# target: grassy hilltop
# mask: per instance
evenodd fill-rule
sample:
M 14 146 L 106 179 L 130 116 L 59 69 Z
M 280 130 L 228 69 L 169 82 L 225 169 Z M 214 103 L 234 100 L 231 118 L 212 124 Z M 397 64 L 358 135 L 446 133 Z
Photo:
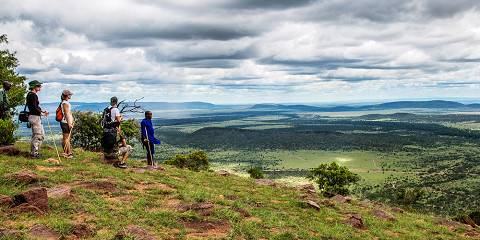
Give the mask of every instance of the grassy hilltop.
M 28 213 L 16 214 L 7 207 L 0 207 L 0 239 L 26 239 L 32 239 L 40 227 L 54 238 L 73 239 L 85 238 L 98 239 L 118 239 L 122 236 L 126 239 L 469 239 L 479 237 L 478 232 L 465 225 L 454 223 L 438 217 L 402 211 L 382 204 L 354 199 L 348 202 L 325 199 L 317 194 L 281 185 L 269 186 L 258 184 L 253 180 L 232 175 L 225 176 L 209 171 L 195 172 L 164 166 L 165 170 L 147 170 L 142 168 L 142 163 L 132 161 L 130 169 L 120 170 L 100 162 L 98 154 L 75 149 L 76 158 L 72 160 L 62 160 L 61 164 L 49 163 L 44 160 L 55 155 L 54 151 L 47 149 L 43 151 L 45 158 L 33 160 L 19 156 L 0 155 L 0 195 L 13 196 L 32 187 L 44 187 L 49 189 L 49 211 L 40 216 Z M 39 181 L 29 184 L 8 180 L 4 175 L 29 169 L 41 177 Z M 363 227 L 352 227 L 352 216 L 363 219 Z M 304 202 L 310 200 L 319 204 L 319 210 Z M 23 143 L 16 144 L 25 153 L 29 147 Z

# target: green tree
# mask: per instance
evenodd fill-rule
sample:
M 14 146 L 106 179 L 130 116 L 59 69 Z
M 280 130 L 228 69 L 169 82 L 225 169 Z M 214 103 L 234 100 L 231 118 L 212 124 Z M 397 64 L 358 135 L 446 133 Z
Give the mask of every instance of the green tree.
M 8 81 L 13 84 L 12 88 L 8 93 L 8 97 L 10 106 L 9 107 L 13 109 L 19 105 L 21 105 L 25 103 L 26 87 L 25 82 L 27 78 L 24 76 L 19 75 L 16 71 L 16 69 L 19 65 L 19 61 L 15 56 L 16 52 L 12 52 L 7 49 L 0 49 L 0 81 Z M 0 45 L 4 44 L 8 44 L 7 36 L 4 34 L 0 36 Z
M 103 130 L 100 124 L 101 120 L 101 115 L 93 112 L 89 112 L 73 111 L 73 116 L 75 120 L 75 124 L 72 131 L 71 142 L 74 147 L 80 147 L 84 149 L 89 150 L 96 151 L 100 149 Z
M 6 119 L 7 120 L 0 119 L 0 146 L 4 145 L 8 145 L 14 143 L 16 139 L 14 136 L 14 132 L 16 128 L 16 123 L 15 125 L 13 121 Z
M 204 170 L 208 170 L 209 165 L 209 161 L 206 153 L 202 151 L 194 151 L 190 153 L 185 155 L 186 154 L 179 154 L 172 158 L 165 161 L 165 164 L 173 165 L 179 168 L 186 168 L 190 170 L 197 171 Z
M 251 174 L 250 175 L 250 177 L 256 179 L 260 179 L 264 178 L 264 175 L 262 169 L 258 167 L 253 167 L 249 169 L 248 168 L 247 173 Z
M 338 165 L 336 162 L 333 162 L 329 164 L 321 164 L 316 168 L 312 169 L 308 178 L 312 180 L 317 183 L 321 192 L 326 196 L 332 196 L 337 194 L 348 195 L 349 193 L 349 185 L 353 184 L 359 181 L 360 179 L 358 175 L 350 171 L 347 167 Z
M 129 144 L 133 144 L 133 140 L 135 140 L 139 142 L 141 142 L 140 126 L 139 122 L 135 119 L 129 119 L 121 122 L 121 129 L 125 137 L 129 143 Z
M 26 87 L 25 83 L 26 77 L 20 75 L 16 72 L 16 68 L 19 66 L 19 62 L 15 55 L 16 53 L 9 50 L 5 48 L 0 48 L 0 84 L 4 81 L 10 81 L 13 85 L 7 95 L 9 100 L 9 109 L 13 110 L 17 106 L 24 103 L 26 91 Z M 5 145 L 14 143 L 15 139 L 14 135 L 13 135 L 17 125 L 13 123 L 13 120 L 10 116 L 10 119 L 4 120 L 2 121 L 0 131 L 0 145 Z M 6 35 L 2 34 L 0 37 L 0 46 L 8 44 L 8 40 Z

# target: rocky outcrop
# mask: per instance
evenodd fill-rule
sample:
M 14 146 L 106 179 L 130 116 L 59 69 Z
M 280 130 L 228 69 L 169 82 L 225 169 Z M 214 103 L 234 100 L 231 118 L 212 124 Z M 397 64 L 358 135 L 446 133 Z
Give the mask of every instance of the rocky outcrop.
M 17 147 L 13 145 L 8 145 L 10 146 L 0 146 L 0 154 L 12 156 L 16 156 L 20 154 L 21 152 Z
M 128 226 L 117 234 L 114 239 L 117 240 L 129 239 L 142 240 L 155 240 L 159 239 L 157 238 L 149 232 L 146 230 L 138 226 L 133 225 L 129 225 L 131 226 Z
M 345 223 L 354 227 L 358 229 L 365 229 L 365 228 L 362 217 L 358 214 L 350 214 L 345 221 Z
M 69 197 L 71 194 L 71 187 L 67 186 L 57 186 L 47 190 L 48 199 L 49 198 L 62 198 Z
M 276 182 L 270 179 L 256 179 L 255 182 L 256 184 L 264 186 L 276 186 Z
M 76 236 L 78 238 L 82 239 L 90 237 L 91 237 L 96 234 L 95 233 L 94 229 L 92 229 L 89 225 L 82 223 L 81 224 L 77 224 L 73 226 L 72 230 L 72 234 Z
M 320 205 L 315 202 L 311 200 L 308 200 L 304 202 L 306 205 L 317 210 L 320 210 L 321 209 Z
M 31 184 L 37 182 L 42 179 L 44 178 L 39 176 L 38 175 L 31 171 L 27 171 L 25 170 L 19 172 L 8 174 L 4 176 L 5 178 L 6 179 L 10 181 L 17 182 L 25 184 Z
M 0 195 L 0 208 L 3 207 L 9 207 L 13 205 L 13 201 L 11 197 L 3 195 Z
M 30 228 L 29 233 L 30 235 L 36 239 L 52 240 L 56 240 L 60 239 L 60 235 L 58 233 L 51 229 L 45 226 L 40 224 L 37 224 Z
M 371 211 L 372 215 L 376 216 L 375 217 L 389 221 L 395 221 L 396 219 L 395 217 L 388 213 L 379 209 L 375 209 Z
M 349 197 L 340 195 L 336 195 L 330 198 L 330 199 L 337 202 L 342 203 L 348 203 L 352 201 L 353 200 Z
M 13 197 L 13 202 L 16 207 L 18 212 L 19 209 L 22 213 L 26 210 L 34 210 L 34 212 L 37 212 L 35 208 L 37 208 L 41 211 L 46 213 L 49 209 L 48 202 L 47 188 L 32 188 Z M 33 206 L 33 208 L 31 207 L 29 206 Z

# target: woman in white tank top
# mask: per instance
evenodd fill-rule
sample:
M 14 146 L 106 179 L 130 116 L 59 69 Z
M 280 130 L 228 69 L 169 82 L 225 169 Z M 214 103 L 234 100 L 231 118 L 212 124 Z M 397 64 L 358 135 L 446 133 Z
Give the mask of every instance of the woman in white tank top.
M 71 145 L 70 140 L 73 127 L 73 116 L 71 110 L 71 105 L 69 101 L 72 98 L 70 97 L 74 94 L 72 92 L 68 90 L 64 90 L 62 93 L 61 97 L 62 103 L 61 101 L 61 106 L 63 118 L 60 124 L 62 131 L 63 138 L 62 140 L 62 144 L 64 151 L 63 156 L 67 158 L 73 158 L 73 154 Z

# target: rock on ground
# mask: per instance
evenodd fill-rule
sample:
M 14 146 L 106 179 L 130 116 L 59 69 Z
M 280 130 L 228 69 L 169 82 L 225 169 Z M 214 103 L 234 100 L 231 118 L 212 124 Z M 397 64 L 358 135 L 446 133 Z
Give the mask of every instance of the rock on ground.
M 44 212 L 46 212 L 49 210 L 48 201 L 47 189 L 45 188 L 33 188 L 28 190 L 13 197 L 13 201 L 16 206 L 26 203 L 33 206 L 38 208 L 39 209 Z
M 303 184 L 296 187 L 296 188 L 301 191 L 312 194 L 317 192 L 316 191 L 315 186 L 312 184 Z
M 12 214 L 31 213 L 39 215 L 42 215 L 46 213 L 37 207 L 29 204 L 28 203 L 24 203 L 10 209 L 10 213 Z
M 351 214 L 345 221 L 345 223 L 359 229 L 363 229 L 365 228 L 362 217 L 358 214 Z
M 36 238 L 37 239 L 52 240 L 56 240 L 60 239 L 60 235 L 56 232 L 45 226 L 40 224 L 37 224 L 30 228 L 29 232 L 31 236 Z
M 11 197 L 3 195 L 0 195 L 0 207 L 9 207 L 13 205 L 13 201 Z
M 336 195 L 332 197 L 329 199 L 336 201 L 336 202 L 345 203 L 351 202 L 352 199 L 349 197 L 344 196 L 340 195 Z
M 371 213 L 378 218 L 390 221 L 395 221 L 396 219 L 395 217 L 388 213 L 379 209 L 373 209 Z
M 311 207 L 317 210 L 320 210 L 321 208 L 317 203 L 311 200 L 307 200 L 309 201 L 305 201 L 306 204 Z
M 228 171 L 224 170 L 220 170 L 216 172 L 218 175 L 223 176 L 227 176 L 231 175 Z
M 42 178 L 38 176 L 38 175 L 31 171 L 28 171 L 24 170 L 22 171 L 5 175 L 5 177 L 7 180 L 29 184 L 37 182 Z
M 216 221 L 196 220 L 191 221 L 184 221 L 183 225 L 187 228 L 187 239 L 223 239 L 227 238 L 228 234 L 230 231 L 230 225 L 228 221 Z
M 16 147 L 12 145 L 8 145 L 10 146 L 1 146 L 0 149 L 0 154 L 12 156 L 16 156 L 20 154 L 21 153 L 19 149 Z
M 215 205 L 213 203 L 209 202 L 205 202 L 201 203 L 197 203 L 188 205 L 185 205 L 181 204 L 177 206 L 177 210 L 184 212 L 191 210 L 192 210 L 198 213 L 203 216 L 208 216 L 212 214 L 214 210 Z
M 81 223 L 73 226 L 72 234 L 75 235 L 75 236 L 84 239 L 82 238 L 87 238 L 92 236 L 95 235 L 95 231 L 88 225 L 83 223 Z
M 393 212 L 400 213 L 404 213 L 404 210 L 402 208 L 394 207 L 392 209 Z
M 114 239 L 117 240 L 127 239 L 131 239 L 133 236 L 133 239 L 138 240 L 155 240 L 159 239 L 157 238 L 149 232 L 146 230 L 138 226 L 132 225 L 130 225 L 118 233 L 117 234 Z
M 0 228 L 0 239 L 23 239 L 23 235 L 20 231 L 5 229 Z
M 71 187 L 67 186 L 57 186 L 47 190 L 48 199 L 49 198 L 63 198 L 67 197 L 71 195 Z
M 274 186 L 276 185 L 275 181 L 274 181 L 270 179 L 256 179 L 255 182 L 256 184 L 264 186 Z
M 100 191 L 105 192 L 113 192 L 117 191 L 117 187 L 116 183 L 108 180 L 98 180 L 100 181 L 96 181 L 84 182 L 79 185 L 87 189 Z

